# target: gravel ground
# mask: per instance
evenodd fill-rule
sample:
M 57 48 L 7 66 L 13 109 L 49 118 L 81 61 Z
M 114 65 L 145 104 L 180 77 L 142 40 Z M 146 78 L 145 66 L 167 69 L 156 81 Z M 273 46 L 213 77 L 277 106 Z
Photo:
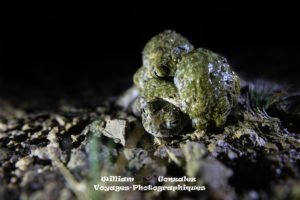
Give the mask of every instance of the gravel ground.
M 135 117 L 127 106 L 123 107 L 117 105 L 118 96 L 100 97 L 92 91 L 76 97 L 59 96 L 51 100 L 44 100 L 34 98 L 24 99 L 21 103 L 16 100 L 0 99 L 0 199 L 130 199 L 163 199 L 168 198 L 191 199 L 300 199 L 300 183 L 299 179 L 300 165 L 300 144 L 299 113 L 283 110 L 278 100 L 274 105 L 272 109 L 266 110 L 252 107 L 246 91 L 251 87 L 251 83 L 243 82 L 242 95 L 236 110 L 231 113 L 225 126 L 219 129 L 213 128 L 206 131 L 195 131 L 189 126 L 180 137 L 168 139 L 159 139 L 145 132 L 139 118 Z M 112 185 L 130 186 L 134 184 L 163 186 L 180 184 L 205 186 L 205 191 L 182 192 L 132 191 L 113 192 L 97 191 L 94 185 L 101 184 L 109 187 L 109 183 L 102 183 L 100 177 L 105 176 L 135 177 L 134 183 L 113 183 Z M 196 177 L 196 182 L 160 183 L 156 178 L 160 176 L 171 177 Z M 287 99 L 280 101 L 299 109 L 299 103 Z

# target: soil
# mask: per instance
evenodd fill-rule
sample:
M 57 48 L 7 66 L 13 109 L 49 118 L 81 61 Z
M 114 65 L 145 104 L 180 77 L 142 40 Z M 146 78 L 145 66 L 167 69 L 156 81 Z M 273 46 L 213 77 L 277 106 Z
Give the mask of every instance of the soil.
M 102 97 L 91 91 L 87 94 L 81 94 L 76 97 L 60 96 L 51 102 L 34 99 L 25 99 L 21 103 L 16 100 L 0 99 L 0 199 L 145 199 L 163 199 L 167 198 L 190 199 L 300 199 L 300 131 L 299 124 L 300 120 L 299 95 L 295 90 L 291 91 L 286 85 L 277 85 L 273 83 L 273 89 L 268 91 L 272 98 L 271 106 L 265 107 L 266 103 L 259 87 L 253 87 L 253 82 L 244 81 L 242 85 L 241 96 L 238 104 L 228 117 L 226 124 L 221 128 L 210 127 L 205 131 L 187 127 L 180 136 L 166 139 L 156 138 L 145 132 L 140 119 L 132 114 L 129 101 L 125 104 L 120 104 L 120 95 L 113 95 Z M 199 186 L 205 186 L 205 190 L 188 192 L 189 191 L 143 191 L 133 190 L 117 192 L 94 190 L 97 184 L 106 186 L 113 185 L 131 186 L 134 184 L 158 186 L 176 185 Z M 158 182 L 158 176 L 171 177 L 196 177 L 196 182 Z M 100 180 L 105 176 L 134 177 L 134 182 L 104 182 Z

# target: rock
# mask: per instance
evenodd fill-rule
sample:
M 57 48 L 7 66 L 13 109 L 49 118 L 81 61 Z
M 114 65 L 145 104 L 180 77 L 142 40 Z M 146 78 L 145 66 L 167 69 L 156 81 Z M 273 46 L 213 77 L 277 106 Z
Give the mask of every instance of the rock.
M 1 131 L 5 132 L 7 129 L 7 125 L 1 122 L 0 123 L 0 131 Z
M 62 116 L 57 115 L 55 118 L 59 125 L 61 126 L 65 126 L 66 122 L 66 119 Z
M 3 148 L 4 149 L 0 149 L 0 161 L 1 163 L 7 159 L 9 158 L 9 151 L 8 150 Z
M 8 134 L 6 133 L 0 133 L 0 140 L 6 140 L 4 139 L 8 138 Z
M 128 167 L 131 169 L 140 170 L 142 167 L 146 166 L 150 166 L 153 162 L 151 158 L 148 155 L 147 151 L 144 150 L 140 148 L 125 148 L 123 152 L 125 157 L 129 162 Z
M 34 160 L 30 157 L 26 157 L 22 158 L 18 161 L 16 162 L 15 166 L 20 169 L 20 170 L 25 171 L 28 167 L 33 161 Z
M 228 179 L 233 175 L 233 171 L 232 170 L 228 168 L 219 161 L 214 159 L 203 159 L 201 163 L 201 167 L 199 170 L 200 173 L 204 179 L 205 184 L 206 183 L 212 188 L 217 190 L 217 189 L 228 186 Z
M 265 142 L 263 138 L 259 137 L 257 133 L 253 130 L 248 128 L 243 128 L 238 130 L 234 133 L 233 139 L 234 138 L 236 138 L 240 140 L 241 141 L 243 141 L 243 145 L 245 146 L 252 147 L 258 146 L 260 147 L 264 146 L 266 142 Z
M 100 120 L 97 120 L 90 124 L 89 127 L 90 131 L 96 135 L 94 136 L 100 137 L 102 133 L 105 136 L 113 139 L 115 143 L 119 143 L 125 146 L 125 138 L 126 120 L 122 120 L 116 119 L 113 120 L 110 119 L 106 120 L 106 125 L 104 129 L 104 121 Z
M 125 135 L 126 121 L 124 120 L 108 120 L 106 123 L 105 132 L 103 132 L 104 135 L 108 137 L 113 138 L 116 143 L 121 143 L 124 147 L 125 145 Z
M 207 152 L 207 150 L 204 145 L 196 142 L 193 142 L 187 141 L 187 143 L 182 145 L 181 147 L 183 150 L 185 156 L 186 164 L 186 171 L 187 175 L 191 177 L 195 177 L 198 173 L 201 167 L 202 161 L 201 161 Z
M 133 86 L 133 87 L 130 88 L 123 93 L 123 94 L 116 102 L 117 105 L 126 109 L 128 109 L 133 102 L 138 96 L 139 93 L 137 88 Z

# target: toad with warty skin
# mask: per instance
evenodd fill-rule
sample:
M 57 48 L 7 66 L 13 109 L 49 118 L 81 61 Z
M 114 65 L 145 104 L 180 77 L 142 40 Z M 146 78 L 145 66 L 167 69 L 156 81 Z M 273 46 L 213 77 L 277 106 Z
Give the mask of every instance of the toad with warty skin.
M 200 48 L 196 49 L 182 36 L 173 31 L 164 31 L 151 39 L 146 45 L 143 54 L 143 66 L 134 74 L 134 82 L 139 91 L 140 95 L 144 100 L 144 107 L 151 107 L 152 103 L 159 100 L 167 102 L 189 117 L 192 122 L 193 127 L 197 129 L 206 129 L 208 125 L 212 124 L 218 127 L 224 126 L 228 115 L 236 103 L 238 98 L 240 89 L 239 78 L 237 74 L 233 72 L 225 57 L 206 49 Z M 156 115 L 149 115 L 155 118 L 147 117 L 147 120 L 142 116 L 143 121 L 157 121 Z M 172 136 L 173 133 L 167 134 L 154 134 L 155 131 L 151 131 L 153 135 L 160 137 Z M 146 123 L 142 123 L 146 130 L 151 130 Z M 160 128 L 156 127 L 156 132 L 159 132 Z M 171 112 L 164 110 L 160 112 Z M 185 126 L 187 122 L 180 125 Z M 152 122 L 151 126 L 156 126 Z M 178 119 L 181 121 L 186 119 Z M 160 117 L 165 115 L 159 115 Z

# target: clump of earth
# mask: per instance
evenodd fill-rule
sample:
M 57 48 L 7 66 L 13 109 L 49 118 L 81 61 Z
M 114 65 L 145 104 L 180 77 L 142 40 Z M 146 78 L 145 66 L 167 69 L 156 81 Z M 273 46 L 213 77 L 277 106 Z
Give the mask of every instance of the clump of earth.
M 167 31 L 167 36 L 163 34 L 151 40 L 143 52 L 145 63 L 138 87 L 132 87 L 122 95 L 106 98 L 91 94 L 87 99 L 62 97 L 51 109 L 40 106 L 34 109 L 32 102 L 25 102 L 20 106 L 15 106 L 9 101 L 0 98 L 0 199 L 121 199 L 126 195 L 126 199 L 163 199 L 167 198 L 186 199 L 300 199 L 299 163 L 300 149 L 300 95 L 296 88 L 266 80 L 255 81 L 238 78 L 224 59 L 219 60 L 219 55 L 207 50 L 197 50 L 183 37 L 173 43 L 166 41 L 166 37 L 176 37 L 178 33 Z M 188 84 L 202 95 L 218 94 L 212 99 L 195 95 L 196 100 L 185 101 L 186 95 L 193 96 L 186 88 L 181 88 L 179 82 L 184 82 L 187 74 L 183 73 L 189 65 L 189 58 L 198 62 L 203 53 L 210 61 L 200 63 L 208 64 L 217 61 L 212 71 L 216 72 L 212 77 L 205 70 L 199 69 L 196 75 L 205 75 L 198 79 L 207 85 L 203 88 L 191 84 L 197 80 L 197 76 L 192 76 Z M 94 190 L 97 184 L 106 186 L 115 185 L 129 186 L 134 184 L 160 186 L 175 186 L 179 184 L 205 186 L 205 191 L 184 192 L 180 191 L 123 191 L 119 192 Z M 105 183 L 100 181 L 101 176 L 135 177 L 134 183 L 129 182 Z M 158 176 L 171 177 L 195 177 L 197 182 L 158 182 Z M 148 84 L 149 80 L 164 90 L 174 91 L 172 97 L 163 96 L 164 92 L 151 89 L 152 96 L 143 84 Z M 217 108 L 204 116 L 204 110 L 200 110 L 201 115 L 192 112 L 198 101 L 207 103 L 206 109 Z M 213 87 L 220 88 L 221 92 L 208 90 L 210 79 Z M 165 41 L 160 49 L 150 42 Z M 181 80 L 174 81 L 174 76 Z M 180 67 L 185 70 L 179 72 Z M 220 103 L 214 105 L 215 100 Z M 160 126 L 163 121 L 165 126 Z

